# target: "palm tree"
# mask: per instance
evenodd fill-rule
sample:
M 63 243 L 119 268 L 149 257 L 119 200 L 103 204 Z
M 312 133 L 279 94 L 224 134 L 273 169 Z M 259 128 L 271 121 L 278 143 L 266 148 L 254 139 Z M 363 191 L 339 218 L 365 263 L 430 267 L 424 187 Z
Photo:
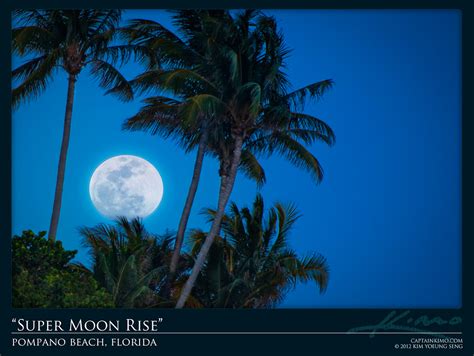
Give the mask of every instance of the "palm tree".
M 213 33 L 201 34 L 201 40 L 197 41 L 196 32 L 191 31 L 190 35 L 181 38 L 158 23 L 148 20 L 132 20 L 126 30 L 130 43 L 149 48 L 154 55 L 154 61 L 161 64 L 159 68 L 150 69 L 129 82 L 138 94 L 154 90 L 169 92 L 173 97 L 155 96 L 143 100 L 144 105 L 137 114 L 127 120 L 124 125 L 124 129 L 149 131 L 153 134 L 159 134 L 165 138 L 174 137 L 188 153 L 197 147 L 197 152 L 191 181 L 177 231 L 173 255 L 170 265 L 170 280 L 175 274 L 184 238 L 186 228 L 198 186 L 205 154 L 218 156 L 225 138 L 219 118 L 213 108 L 212 97 L 207 96 L 206 92 L 215 94 L 214 85 L 205 78 L 199 68 L 203 68 L 203 63 L 207 63 L 211 54 L 208 47 L 209 41 L 213 37 Z M 265 182 L 265 174 L 263 169 L 250 151 L 243 151 L 240 170 L 260 185 Z M 200 20 L 200 11 L 177 11 L 174 17 L 177 22 L 181 21 L 181 29 L 195 27 Z M 212 12 L 213 16 L 218 16 L 220 11 Z M 167 70 L 163 69 L 167 64 Z
M 286 91 L 288 83 L 282 69 L 288 51 L 284 48 L 281 35 L 277 31 L 274 19 L 253 10 L 244 11 L 234 19 L 228 11 L 181 10 L 174 13 L 174 19 L 181 37 L 175 35 L 159 24 L 146 20 L 136 20 L 129 28 L 130 40 L 152 48 L 156 55 L 168 64 L 168 68 L 148 71 L 132 81 L 132 86 L 143 92 L 153 89 L 172 93 L 171 97 L 157 96 L 146 99 L 144 106 L 137 115 L 127 121 L 126 127 L 130 129 L 143 129 L 169 137 L 177 137 L 188 151 L 198 145 L 198 152 L 192 181 L 178 230 L 174 254 L 178 257 L 199 178 L 205 151 L 217 157 L 220 162 L 221 185 L 216 218 L 210 231 L 209 238 L 197 260 L 189 281 L 177 306 L 183 306 L 215 235 L 219 232 L 221 218 L 230 195 L 238 168 L 244 168 L 262 184 L 265 180 L 264 172 L 255 155 L 278 153 L 286 156 L 293 163 L 308 169 L 319 182 L 322 177 L 322 170 L 317 160 L 301 143 L 310 144 L 315 140 L 321 140 L 329 144 L 334 143 L 334 135 L 330 127 L 317 118 L 298 112 L 307 98 L 320 97 L 333 83 L 329 80 L 316 83 L 290 93 Z
M 264 201 L 258 194 L 251 210 L 247 207 L 239 209 L 235 203 L 231 204 L 229 214 L 222 218 L 222 236 L 217 237 L 209 252 L 207 259 L 199 276 L 192 294 L 188 300 L 187 305 L 192 307 L 243 308 L 267 308 L 276 306 L 283 300 L 287 292 L 294 288 L 298 282 L 315 282 L 321 293 L 327 289 L 329 270 L 325 257 L 314 253 L 301 258 L 289 247 L 289 234 L 299 216 L 293 205 L 285 206 L 279 203 L 275 204 L 268 212 L 266 219 L 264 219 Z M 192 244 L 191 255 L 196 256 L 208 233 L 195 229 L 191 235 Z M 207 209 L 206 213 L 210 222 L 215 218 L 216 210 Z
M 226 206 L 233 188 L 244 150 L 257 154 L 271 154 L 276 152 L 288 158 L 291 162 L 308 170 L 318 182 L 323 178 L 323 171 L 318 161 L 305 146 L 317 140 L 321 140 L 330 145 L 334 143 L 335 137 L 330 127 L 318 118 L 300 112 L 307 98 L 319 98 L 333 85 L 331 80 L 321 81 L 291 92 L 287 90 L 289 84 L 282 70 L 288 53 L 284 45 L 282 35 L 278 32 L 275 20 L 256 11 L 249 10 L 232 17 L 228 11 L 217 19 L 213 18 L 209 21 L 201 21 L 205 26 L 196 32 L 203 34 L 208 27 L 216 34 L 209 58 L 209 62 L 202 65 L 207 71 L 206 81 L 213 84 L 214 94 L 206 92 L 206 102 L 213 104 L 200 107 L 209 108 L 220 118 L 221 125 L 227 129 L 226 145 L 219 151 L 220 168 L 219 173 L 221 179 L 217 209 L 209 232 L 196 258 L 193 269 L 183 289 L 176 308 L 183 307 L 203 266 L 214 239 L 218 235 Z M 182 23 L 186 23 L 184 15 Z
M 121 17 L 121 10 L 15 10 L 14 15 L 14 23 L 16 27 L 12 29 L 12 50 L 15 55 L 27 58 L 26 62 L 12 71 L 13 82 L 20 82 L 12 91 L 13 106 L 17 107 L 20 103 L 39 96 L 47 88 L 57 71 L 62 70 L 66 72 L 68 77 L 68 85 L 63 134 L 59 159 L 54 201 L 48 236 L 50 240 L 55 241 L 60 214 L 67 155 L 70 138 L 71 124 L 76 82 L 84 67 L 88 66 L 92 76 L 98 79 L 98 85 L 103 88 L 121 87 L 120 95 L 124 100 L 133 97 L 132 89 L 126 80 L 113 65 L 119 61 L 127 61 L 133 53 L 138 61 L 146 61 L 150 58 L 145 48 L 129 45 L 111 45 L 119 33 L 116 30 Z
M 172 236 L 168 234 L 157 236 L 149 234 L 145 229 L 140 219 L 134 219 L 130 221 L 123 217 L 118 219 L 115 227 L 101 224 L 92 228 L 82 227 L 79 231 L 83 238 L 83 244 L 90 249 L 92 260 L 92 268 L 95 279 L 112 295 L 115 306 L 120 307 L 128 307 L 166 305 L 167 301 L 162 298 L 160 291 L 168 271 L 168 265 L 172 250 L 171 246 Z

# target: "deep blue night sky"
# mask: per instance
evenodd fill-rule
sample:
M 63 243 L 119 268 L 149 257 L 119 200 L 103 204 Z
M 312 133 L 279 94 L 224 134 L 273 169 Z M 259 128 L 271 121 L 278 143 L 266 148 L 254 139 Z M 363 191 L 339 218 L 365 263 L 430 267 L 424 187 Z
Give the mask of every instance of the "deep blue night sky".
M 316 251 L 326 256 L 331 268 L 330 284 L 326 293 L 319 296 L 314 285 L 301 285 L 289 294 L 281 307 L 459 307 L 461 302 L 461 132 L 460 13 L 455 11 L 265 11 L 276 16 L 292 51 L 288 64 L 288 75 L 295 88 L 330 77 L 337 85 L 318 103 L 308 105 L 306 111 L 327 121 L 334 129 L 338 140 L 333 148 L 318 143 L 311 148 L 325 167 L 325 178 L 318 187 L 305 172 L 276 157 L 262 161 L 267 175 L 267 183 L 261 191 L 268 206 L 276 201 L 294 202 L 303 214 L 291 236 L 291 244 L 300 253 Z M 163 178 L 165 190 L 161 206 L 144 221 L 149 231 L 157 233 L 176 229 L 191 177 L 195 153 L 187 155 L 170 141 L 140 133 L 123 132 L 120 128 L 124 119 L 134 114 L 140 106 L 139 100 L 126 104 L 102 93 L 85 71 L 79 77 L 74 108 L 71 139 L 58 237 L 68 249 L 79 249 L 78 260 L 86 261 L 87 256 L 81 245 L 77 227 L 109 221 L 97 212 L 89 198 L 89 180 L 95 168 L 106 159 L 118 154 L 130 154 L 142 157 L 154 164 Z M 60 73 L 41 97 L 13 112 L 13 233 L 18 234 L 24 229 L 47 230 L 51 213 L 62 129 L 66 94 L 66 76 Z M 218 188 L 217 162 L 207 159 L 189 227 L 205 228 L 204 219 L 197 212 L 216 203 Z M 255 185 L 240 175 L 231 199 L 240 205 L 251 204 L 257 191 Z M 124 18 L 151 18 L 170 27 L 170 14 L 155 10 L 125 11 Z M 138 65 L 131 64 L 123 69 L 128 79 L 141 72 Z

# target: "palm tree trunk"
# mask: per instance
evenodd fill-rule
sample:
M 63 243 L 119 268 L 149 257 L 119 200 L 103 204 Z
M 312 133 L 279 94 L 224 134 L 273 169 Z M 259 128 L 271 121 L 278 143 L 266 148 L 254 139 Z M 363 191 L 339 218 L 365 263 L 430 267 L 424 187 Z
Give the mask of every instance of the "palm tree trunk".
M 207 134 L 205 131 L 200 139 L 199 145 L 195 162 L 193 175 L 186 200 L 180 220 L 176 237 L 174 249 L 170 265 L 170 269 L 163 288 L 163 295 L 166 299 L 170 299 L 171 289 L 171 285 L 176 272 L 181 250 L 183 243 L 185 231 L 199 183 L 204 157 L 207 138 Z
M 221 183 L 218 201 L 218 207 L 210 231 L 203 244 L 194 264 L 191 274 L 186 282 L 176 305 L 176 308 L 182 308 L 190 294 L 197 278 L 201 270 L 214 239 L 219 232 L 222 219 L 225 213 L 225 210 L 232 191 L 240 162 L 243 141 L 242 137 L 236 137 L 231 166 L 227 176 L 223 175 L 221 178 Z
M 195 163 L 193 175 L 184 207 L 179 224 L 172 259 L 170 265 L 170 277 L 175 274 L 184 238 L 184 235 L 191 210 L 197 190 L 200 178 L 203 162 L 207 137 L 206 133 L 203 133 L 200 140 Z
M 67 152 L 69 144 L 70 137 L 71 121 L 73 108 L 75 85 L 77 79 L 75 75 L 70 74 L 68 78 L 68 88 L 66 105 L 64 125 L 62 141 L 60 154 L 58 168 L 54 201 L 49 231 L 48 239 L 54 242 L 56 239 L 56 235 L 59 219 L 61 207 L 62 199 L 63 187 L 66 165 Z

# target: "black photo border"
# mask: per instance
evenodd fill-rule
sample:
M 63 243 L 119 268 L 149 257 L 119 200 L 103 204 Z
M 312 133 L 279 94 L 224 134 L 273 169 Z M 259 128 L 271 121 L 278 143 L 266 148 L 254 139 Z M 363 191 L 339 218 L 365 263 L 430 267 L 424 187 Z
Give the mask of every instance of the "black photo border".
M 473 273 L 474 269 L 472 256 L 474 236 L 472 198 L 473 194 L 472 141 L 474 115 L 473 104 L 473 88 L 474 0 L 468 0 L 383 0 L 233 0 L 229 1 L 207 0 L 164 0 L 158 1 L 136 0 L 67 0 L 4 0 L 0 5 L 0 94 L 0 116 L 2 123 L 0 130 L 0 151 L 2 166 L 0 170 L 0 254 L 1 283 L 0 288 L 0 356 L 35 354 L 93 353 L 100 354 L 116 354 L 211 355 L 257 354 L 262 355 L 394 355 L 409 353 L 424 354 L 428 352 L 445 355 L 451 351 L 402 350 L 396 345 L 407 344 L 412 336 L 435 337 L 431 335 L 404 334 L 390 335 L 382 333 L 395 329 L 379 325 L 385 318 L 386 324 L 410 326 L 408 320 L 416 320 L 421 317 L 432 321 L 432 325 L 421 328 L 436 332 L 463 332 L 449 336 L 463 338 L 463 350 L 452 350 L 453 355 L 474 355 Z M 462 12 L 462 307 L 458 309 L 313 309 L 244 310 L 210 309 L 194 310 L 152 309 L 11 309 L 11 258 L 10 254 L 11 222 L 11 100 L 10 96 L 11 80 L 10 74 L 11 62 L 10 44 L 11 34 L 11 11 L 16 8 L 113 8 L 136 9 L 208 8 L 315 9 L 457 9 Z M 164 318 L 157 338 L 158 348 L 46 348 L 13 348 L 10 343 L 14 329 L 12 318 L 39 319 L 100 319 L 113 320 L 129 318 L 142 319 Z M 354 328 L 374 325 L 361 334 L 356 334 Z M 438 325 L 437 320 L 451 321 L 443 325 Z M 372 335 L 368 333 L 375 329 L 380 333 Z

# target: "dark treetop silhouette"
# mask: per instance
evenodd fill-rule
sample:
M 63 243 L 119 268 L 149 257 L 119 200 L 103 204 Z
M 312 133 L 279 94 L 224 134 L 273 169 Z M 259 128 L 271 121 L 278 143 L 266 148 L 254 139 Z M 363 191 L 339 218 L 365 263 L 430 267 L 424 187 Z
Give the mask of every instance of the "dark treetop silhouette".
M 288 292 L 298 283 L 315 282 L 322 292 L 328 287 L 329 269 L 325 258 L 318 254 L 310 254 L 301 258 L 289 246 L 290 232 L 299 216 L 295 207 L 291 205 L 287 206 L 277 203 L 265 215 L 263 198 L 258 194 L 251 209 L 246 207 L 239 209 L 235 203 L 230 204 L 229 213 L 222 218 L 222 236 L 217 236 L 211 248 L 206 262 L 196 282 L 196 286 L 187 302 L 186 306 L 232 308 L 264 308 L 273 307 L 281 303 Z M 191 253 L 195 258 L 208 234 L 200 230 L 194 230 L 190 236 L 193 242 Z M 209 209 L 207 213 L 210 222 L 214 219 L 216 212 Z
M 89 66 L 90 74 L 97 78 L 100 87 L 109 88 L 120 86 L 121 90 L 120 97 L 129 99 L 133 97 L 133 92 L 127 81 L 112 64 L 128 60 L 133 54 L 138 61 L 145 61 L 148 57 L 140 48 L 127 45 L 111 45 L 119 33 L 117 29 L 121 16 L 121 10 L 89 10 L 14 10 L 14 27 L 12 31 L 12 44 L 13 54 L 26 57 L 27 61 L 12 71 L 13 80 L 21 83 L 12 90 L 13 106 L 18 106 L 20 102 L 39 96 L 48 86 L 56 71 L 60 69 L 66 71 L 68 75 L 68 85 L 63 134 L 58 166 L 55 194 L 48 236 L 50 240 L 55 241 L 60 214 L 67 155 L 69 145 L 75 88 L 76 82 L 84 67 Z
M 255 10 L 246 10 L 234 16 L 228 11 L 183 10 L 175 12 L 174 19 L 181 37 L 173 34 L 158 23 L 147 21 L 133 21 L 129 27 L 130 42 L 151 47 L 155 52 L 156 60 L 162 59 L 167 65 L 166 69 L 161 68 L 146 72 L 131 82 L 132 86 L 144 91 L 155 90 L 172 93 L 172 97 L 157 96 L 147 99 L 141 111 L 126 123 L 127 128 L 149 130 L 169 136 L 176 136 L 188 147 L 199 146 L 194 176 L 179 228 L 175 256 L 179 253 L 187 220 L 197 186 L 205 148 L 218 157 L 220 164 L 219 174 L 221 179 L 217 211 L 209 233 L 195 262 L 194 267 L 177 303 L 177 308 L 183 307 L 206 258 L 208 251 L 220 229 L 221 220 L 231 193 L 239 166 L 250 169 L 250 175 L 260 177 L 258 181 L 263 182 L 262 169 L 254 154 L 271 154 L 276 152 L 288 158 L 291 162 L 308 170 L 319 183 L 324 173 L 318 161 L 304 146 L 318 139 L 332 145 L 335 137 L 330 127 L 318 118 L 300 112 L 306 99 L 320 97 L 332 84 L 332 80 L 324 80 L 294 91 L 288 91 L 289 84 L 282 69 L 288 52 L 285 46 L 282 34 L 278 31 L 275 19 Z
M 315 298 L 310 287 L 300 286 L 285 298 L 282 306 L 357 307 L 389 306 L 455 307 L 460 305 L 460 164 L 460 14 L 454 11 L 393 12 L 389 11 L 346 12 L 334 11 L 268 11 L 264 14 L 275 15 L 287 45 L 294 49 L 279 68 L 297 89 L 312 79 L 337 78 L 338 88 L 321 103 L 308 100 L 304 108 L 291 105 L 291 111 L 320 115 L 337 130 L 339 143 L 335 149 L 328 149 L 323 141 L 308 144 L 300 139 L 296 140 L 323 162 L 328 173 L 322 186 L 316 188 L 312 179 L 275 155 L 267 159 L 268 154 L 285 152 L 261 139 L 262 146 L 252 146 L 253 137 L 243 139 L 242 154 L 249 153 L 251 169 L 264 185 L 261 190 L 268 202 L 291 199 L 306 216 L 298 222 L 293 246 L 297 252 L 315 249 L 324 253 L 333 266 L 331 287 L 323 298 Z M 116 68 L 131 82 L 122 81 L 122 91 L 141 93 L 149 101 L 126 103 L 102 94 L 96 76 L 88 74 L 95 68 L 93 62 L 86 62 L 75 85 L 74 109 L 57 238 L 68 249 L 78 249 L 77 260 L 86 263 L 87 250 L 79 247 L 77 225 L 94 226 L 104 219 L 93 207 L 87 193 L 88 179 L 97 165 L 113 154 L 131 153 L 143 156 L 161 171 L 167 189 L 161 206 L 145 223 L 155 232 L 179 226 L 189 238 L 190 227 L 211 231 L 197 210 L 205 206 L 217 211 L 218 163 L 233 154 L 236 119 L 200 94 L 214 95 L 233 109 L 231 97 L 238 97 L 241 103 L 252 103 L 250 90 L 236 94 L 237 83 L 225 71 L 225 64 L 237 59 L 235 68 L 242 69 L 242 83 L 256 73 L 244 62 L 224 53 L 254 53 L 240 50 L 222 28 L 232 25 L 220 11 L 210 13 L 215 19 L 194 22 L 206 28 L 202 35 L 219 42 L 200 45 L 198 34 L 192 42 L 193 21 L 187 31 L 181 31 L 177 13 L 149 10 L 127 10 L 114 38 L 106 47 L 124 46 L 117 50 L 117 63 L 112 56 L 102 58 Z M 21 235 L 22 230 L 47 231 L 51 215 L 58 164 L 56 155 L 63 135 L 64 109 L 59 104 L 67 99 L 68 73 L 64 68 L 61 55 L 43 87 L 38 84 L 40 99 L 25 103 L 33 94 L 16 101 L 13 114 L 12 221 L 14 234 Z M 38 69 L 45 69 L 45 47 L 37 43 L 44 33 L 17 29 L 29 26 L 15 14 L 13 39 L 31 42 L 21 53 L 14 49 L 13 68 L 21 72 L 22 65 L 37 58 Z M 149 107 L 151 123 L 156 110 L 156 123 L 147 131 L 177 140 L 184 149 L 179 149 L 157 136 L 120 131 L 123 119 L 140 117 Z M 184 48 L 199 50 L 196 63 L 178 63 L 164 35 L 159 49 L 159 30 L 151 30 L 155 21 L 173 32 L 168 37 L 180 39 Z M 255 197 L 255 186 L 238 175 L 231 197 L 241 208 Z M 160 306 L 170 307 L 177 298 L 176 279 L 185 284 L 190 269 L 182 270 L 184 261 L 180 257 L 175 278 L 169 278 L 169 300 L 160 301 Z M 186 117 L 191 120 L 179 120 L 173 134 L 154 130 L 165 125 L 166 112 Z M 196 197 L 183 209 L 194 163 L 200 164 L 202 155 L 203 169 L 195 169 Z M 20 89 L 21 83 L 42 82 L 25 68 L 24 76 L 14 76 L 13 88 Z M 186 244 L 181 250 L 173 234 L 170 238 L 170 251 L 184 256 L 189 251 Z M 433 253 L 421 256 L 415 252 L 423 248 L 429 237 Z M 258 49 L 262 64 L 275 47 Z M 148 74 L 153 82 L 152 72 L 156 74 L 156 85 L 140 86 Z M 31 20 L 37 16 L 54 17 L 49 11 L 31 11 Z M 273 101 L 261 99 L 261 107 L 278 106 L 276 94 Z M 174 99 L 177 103 L 168 106 L 153 97 Z M 185 210 L 191 212 L 188 223 L 178 223 Z M 271 37 L 260 30 L 262 42 L 271 44 Z M 181 16 L 209 16 L 204 12 L 188 12 Z M 84 17 L 106 12 L 80 10 Z M 258 44 L 258 35 L 251 35 L 257 27 L 250 26 L 248 34 Z M 127 120 L 127 128 L 142 130 L 139 125 Z M 213 48 L 217 65 L 209 71 Z M 191 71 L 212 84 L 206 88 L 195 75 Z M 292 90 L 287 85 L 278 95 L 283 97 Z M 407 286 L 402 294 L 395 288 L 400 282 Z M 447 288 L 439 290 L 439 278 L 447 282 Z M 49 287 L 69 288 L 73 286 L 59 283 Z M 231 11 L 235 22 L 242 11 Z M 260 14 L 256 13 L 250 22 L 256 25 Z M 435 262 L 438 256 L 443 256 L 443 267 Z M 200 291 L 198 281 L 191 296 Z M 186 116 L 186 107 L 197 112 Z M 204 134 L 215 129 L 215 138 Z M 76 273 L 69 270 L 64 273 L 71 278 Z M 260 110 L 255 121 L 264 120 Z M 242 158 L 238 170 L 245 172 Z M 170 255 L 164 266 L 172 266 Z M 134 18 L 150 20 L 126 22 Z M 267 134 L 279 132 L 269 127 Z M 377 293 L 371 293 L 376 280 Z M 42 49 L 41 54 L 33 51 L 34 47 Z M 23 278 L 36 284 L 38 279 Z M 106 88 L 121 86 L 114 82 Z M 192 99 L 202 98 L 193 106 Z M 222 229 L 217 236 L 225 237 Z M 247 109 L 242 105 L 240 115 Z

